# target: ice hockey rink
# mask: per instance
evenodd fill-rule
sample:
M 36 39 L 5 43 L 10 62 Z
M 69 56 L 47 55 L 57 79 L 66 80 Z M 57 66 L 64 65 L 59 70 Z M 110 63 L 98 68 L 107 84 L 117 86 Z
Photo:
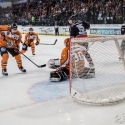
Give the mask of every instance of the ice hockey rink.
M 49 74 L 51 70 L 48 67 L 38 68 L 34 65 L 22 55 L 22 59 L 24 68 L 26 68 L 27 72 L 26 74 L 22 74 L 19 70 L 13 57 L 10 56 L 8 63 L 8 72 L 9 76 L 6 78 L 0 74 L 0 125 L 116 125 L 125 124 L 125 103 L 124 101 L 120 103 L 112 105 L 104 106 L 92 106 L 85 104 L 81 104 L 76 102 L 70 97 L 69 86 L 69 81 L 59 82 L 49 82 Z M 41 43 L 54 43 L 55 39 L 58 39 L 56 45 L 42 45 L 36 46 L 36 54 L 34 57 L 31 53 L 30 47 L 25 54 L 27 56 L 37 64 L 39 65 L 46 64 L 49 59 L 54 58 L 60 58 L 60 54 L 64 46 L 63 40 L 67 37 L 63 36 L 40 36 Z M 0 69 L 1 72 L 1 66 Z

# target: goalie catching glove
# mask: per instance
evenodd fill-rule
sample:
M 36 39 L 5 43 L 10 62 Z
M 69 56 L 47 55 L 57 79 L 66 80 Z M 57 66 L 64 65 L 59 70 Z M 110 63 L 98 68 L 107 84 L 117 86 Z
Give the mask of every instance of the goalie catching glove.
M 60 60 L 58 59 L 50 59 L 48 62 L 48 67 L 54 69 L 58 69 L 56 68 L 60 67 Z

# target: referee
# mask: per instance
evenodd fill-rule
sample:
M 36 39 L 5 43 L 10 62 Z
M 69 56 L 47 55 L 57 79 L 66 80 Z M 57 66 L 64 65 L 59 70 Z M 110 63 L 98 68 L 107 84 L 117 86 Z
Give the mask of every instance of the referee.
M 55 28 L 55 36 L 57 36 L 58 35 L 59 37 L 59 26 L 57 21 L 55 21 L 54 30 Z

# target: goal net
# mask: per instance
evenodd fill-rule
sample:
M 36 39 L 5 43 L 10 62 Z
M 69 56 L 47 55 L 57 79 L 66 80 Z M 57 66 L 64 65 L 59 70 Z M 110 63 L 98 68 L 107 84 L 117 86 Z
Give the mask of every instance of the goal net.
M 125 63 L 123 53 L 121 49 L 121 43 L 124 38 L 124 36 L 113 36 L 111 37 L 107 37 L 79 38 L 75 38 L 71 39 L 70 46 L 70 89 L 71 95 L 74 100 L 78 102 L 85 103 L 93 105 L 101 105 L 112 104 L 118 102 L 119 102 L 125 99 Z

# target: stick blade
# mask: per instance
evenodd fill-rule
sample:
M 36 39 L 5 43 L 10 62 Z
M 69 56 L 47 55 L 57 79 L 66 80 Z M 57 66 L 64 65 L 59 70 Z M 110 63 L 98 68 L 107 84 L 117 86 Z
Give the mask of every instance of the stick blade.
M 54 45 L 56 44 L 57 40 L 56 38 Z
M 45 43 L 38 43 L 41 45 L 55 45 L 57 43 L 57 39 L 56 39 L 53 44 Z
M 38 68 L 46 67 L 46 64 L 44 64 L 37 67 L 40 67 Z

